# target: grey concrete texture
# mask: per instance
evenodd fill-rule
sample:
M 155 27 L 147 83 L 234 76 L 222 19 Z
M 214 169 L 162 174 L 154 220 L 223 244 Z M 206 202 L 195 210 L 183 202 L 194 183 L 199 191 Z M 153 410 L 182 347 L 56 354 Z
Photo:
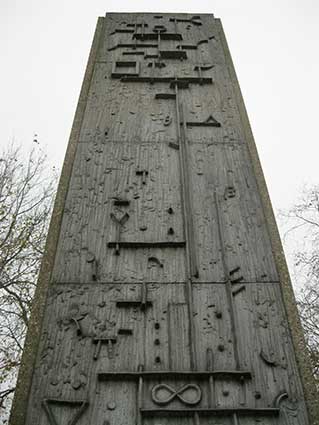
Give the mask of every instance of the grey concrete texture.
M 9 425 L 24 425 L 25 421 L 28 401 L 35 364 L 38 353 L 39 343 L 53 267 L 61 226 L 65 203 L 71 177 L 74 160 L 94 69 L 95 61 L 98 53 L 105 19 L 99 17 L 96 29 L 86 70 L 67 149 L 52 217 L 37 287 L 34 299 L 31 319 L 27 336 L 13 405 Z M 309 358 L 305 348 L 305 343 L 287 266 L 285 259 L 281 242 L 256 147 L 230 54 L 220 20 L 217 20 L 219 27 L 219 31 L 236 98 L 237 103 L 256 179 L 263 205 L 264 213 L 274 256 L 279 276 L 283 298 L 296 358 L 303 386 L 306 404 L 308 408 L 310 425 L 319 425 L 319 406 L 318 395 L 310 365 Z
M 72 172 L 72 169 L 88 95 L 94 69 L 94 65 L 97 53 L 99 49 L 100 39 L 103 32 L 104 18 L 99 16 L 91 48 L 78 102 L 73 123 L 62 170 L 47 238 L 45 250 L 38 279 L 36 290 L 33 301 L 32 311 L 27 334 L 14 398 L 9 421 L 9 425 L 23 425 L 25 422 L 30 389 L 37 355 L 46 303 L 54 261 L 56 253 L 58 240 L 60 232 L 66 197 Z
M 307 351 L 303 331 L 298 312 L 294 293 L 283 248 L 271 202 L 253 134 L 250 125 L 248 116 L 231 56 L 221 22 L 219 19 L 220 33 L 223 44 L 225 55 L 228 60 L 229 71 L 232 78 L 233 86 L 236 94 L 243 127 L 246 134 L 246 138 L 256 179 L 263 205 L 265 218 L 267 223 L 270 238 L 280 280 L 283 299 L 293 343 L 295 350 L 296 361 L 299 369 L 304 391 L 305 399 L 308 410 L 310 425 L 319 425 L 319 396 L 312 371 L 308 352 Z

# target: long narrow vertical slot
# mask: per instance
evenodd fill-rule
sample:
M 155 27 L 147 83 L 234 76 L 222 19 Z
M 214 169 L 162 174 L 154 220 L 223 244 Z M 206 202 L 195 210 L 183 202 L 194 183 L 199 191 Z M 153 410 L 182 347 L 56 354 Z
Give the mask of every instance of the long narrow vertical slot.
M 213 375 L 209 375 L 208 399 L 209 405 L 211 407 L 215 407 L 216 405 L 215 385 L 215 381 Z M 214 362 L 213 353 L 212 349 L 208 348 L 206 352 L 206 367 L 207 371 L 213 371 L 214 369 Z
M 191 207 L 189 204 L 189 190 L 187 168 L 187 162 L 185 162 L 185 135 L 183 131 L 181 131 L 181 123 L 180 105 L 178 85 L 176 81 L 175 88 L 176 114 L 178 142 L 180 155 L 180 167 L 181 171 L 180 175 L 181 181 L 181 198 L 186 245 L 186 260 L 187 266 L 186 289 L 186 296 L 188 304 L 190 326 L 189 327 L 189 331 L 191 366 L 192 371 L 196 369 L 196 358 L 195 343 L 194 339 L 195 335 L 194 322 L 194 317 L 192 289 L 192 266 L 193 262 L 191 254 L 190 246 L 192 242 L 192 239 L 190 235 L 192 232 L 188 218 L 189 214 L 191 218 Z
M 138 383 L 137 400 L 137 419 L 136 424 L 138 425 L 142 425 L 143 422 L 141 413 L 143 397 L 143 377 L 140 375 L 138 379 Z M 138 372 L 142 372 L 144 368 L 143 365 L 139 365 L 138 368 Z
M 235 366 L 238 371 L 240 368 L 239 352 L 238 347 L 236 329 L 236 323 L 234 309 L 232 294 L 232 286 L 230 276 L 230 274 L 226 260 L 225 245 L 223 234 L 223 225 L 221 216 L 220 211 L 220 207 L 218 195 L 216 190 L 214 194 L 215 199 L 216 217 L 217 217 L 218 231 L 221 249 L 223 267 L 226 278 L 226 290 L 228 305 L 229 305 L 231 324 L 231 329 L 233 341 L 234 350 Z
M 233 341 L 234 351 L 235 367 L 238 371 L 240 369 L 240 365 L 239 352 L 238 346 L 236 328 L 237 330 L 234 308 L 232 294 L 232 287 L 230 275 L 226 259 L 225 244 L 223 233 L 223 224 L 220 212 L 219 198 L 216 189 L 214 193 L 215 201 L 216 214 L 218 226 L 218 231 L 221 249 L 222 255 L 222 261 L 223 265 L 224 273 L 226 277 L 226 294 L 230 312 L 231 325 L 231 329 Z M 239 425 L 238 416 L 236 412 L 233 412 L 232 419 L 233 425 Z
M 186 134 L 187 130 L 186 125 L 184 110 L 182 102 L 179 102 L 180 112 L 180 122 L 181 144 L 180 148 L 181 158 L 182 162 L 184 166 L 185 198 L 185 205 L 188 211 L 185 211 L 186 225 L 188 232 L 189 255 L 190 261 L 190 268 L 191 276 L 197 278 L 199 274 L 196 251 L 195 246 L 194 225 L 193 220 L 193 206 L 191 192 L 190 178 L 189 155 L 188 142 L 187 144 Z

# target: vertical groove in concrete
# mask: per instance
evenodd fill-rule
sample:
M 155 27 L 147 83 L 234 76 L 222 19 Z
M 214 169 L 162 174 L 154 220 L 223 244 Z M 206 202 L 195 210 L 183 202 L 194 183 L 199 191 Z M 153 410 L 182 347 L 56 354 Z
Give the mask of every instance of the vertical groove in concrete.
M 56 252 L 63 214 L 66 197 L 70 180 L 80 132 L 94 69 L 95 62 L 98 52 L 105 19 L 99 16 L 96 28 L 85 73 L 76 110 L 66 153 L 59 183 L 45 248 L 45 252 L 43 257 L 35 294 L 33 302 L 33 306 L 27 334 L 13 403 L 9 423 L 11 425 L 24 425 L 26 416 L 29 395 L 38 349 L 48 290 Z
M 216 19 L 219 24 L 219 31 L 230 76 L 236 97 L 237 106 L 239 111 L 245 136 L 262 202 L 266 221 L 278 272 L 281 284 L 281 290 L 283 298 L 284 307 L 286 311 L 289 326 L 289 330 L 292 337 L 297 362 L 303 386 L 305 399 L 309 414 L 309 420 L 312 425 L 319 425 L 319 396 L 317 392 L 310 362 L 309 355 L 305 347 L 305 342 L 302 328 L 296 304 L 295 298 L 281 241 L 262 169 L 253 135 L 237 77 L 220 19 Z

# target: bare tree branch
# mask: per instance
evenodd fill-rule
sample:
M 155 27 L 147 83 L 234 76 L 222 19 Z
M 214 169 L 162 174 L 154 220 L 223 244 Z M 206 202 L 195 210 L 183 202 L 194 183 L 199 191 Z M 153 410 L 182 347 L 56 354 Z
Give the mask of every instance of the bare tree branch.
M 23 155 L 21 147 L 11 145 L 2 154 L 0 160 L 0 411 L 0 417 L 4 416 L 8 412 L 15 387 L 15 382 L 22 352 L 24 339 L 28 324 L 32 300 L 41 259 L 43 253 L 47 230 L 52 208 L 56 185 L 56 177 L 48 165 L 45 154 L 40 150 L 32 150 L 27 156 Z
M 297 301 L 306 341 L 315 376 L 318 380 L 319 386 L 319 244 L 319 186 L 315 185 L 310 187 L 305 187 L 301 193 L 300 198 L 293 207 L 289 211 L 281 212 L 281 216 L 286 220 L 286 227 L 289 226 L 285 233 L 285 245 L 295 245 L 294 254 L 294 266 L 295 284 L 301 286 L 297 295 Z

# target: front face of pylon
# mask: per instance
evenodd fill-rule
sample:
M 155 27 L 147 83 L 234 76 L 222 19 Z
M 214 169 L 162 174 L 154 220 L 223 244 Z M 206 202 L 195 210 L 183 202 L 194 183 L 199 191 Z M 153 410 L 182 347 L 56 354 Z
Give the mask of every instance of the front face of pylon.
M 29 401 L 26 425 L 222 425 L 251 425 L 257 422 L 264 425 L 304 425 L 308 423 L 301 385 L 283 302 L 280 282 L 245 134 L 218 21 L 211 15 L 169 14 L 107 14 L 104 21 L 68 189 Z

